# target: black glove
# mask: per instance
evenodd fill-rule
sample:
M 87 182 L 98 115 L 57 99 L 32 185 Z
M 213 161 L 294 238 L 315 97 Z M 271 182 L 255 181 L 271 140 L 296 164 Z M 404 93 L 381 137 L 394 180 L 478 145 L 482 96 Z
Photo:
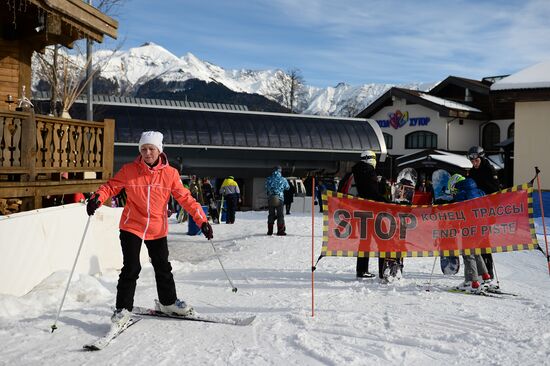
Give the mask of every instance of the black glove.
M 201 230 L 205 237 L 209 240 L 213 239 L 213 230 L 211 226 L 208 222 L 204 222 L 201 227 Z
M 87 210 L 87 214 L 90 216 L 94 215 L 95 211 L 101 206 L 101 204 L 99 200 L 99 196 L 95 194 L 91 196 L 87 203 L 86 210 Z

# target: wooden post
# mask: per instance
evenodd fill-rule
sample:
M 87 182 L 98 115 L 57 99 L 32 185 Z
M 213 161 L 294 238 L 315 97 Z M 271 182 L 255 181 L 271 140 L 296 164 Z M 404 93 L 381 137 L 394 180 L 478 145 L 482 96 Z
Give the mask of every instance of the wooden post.
M 114 163 L 114 134 L 115 120 L 111 119 L 104 119 L 103 142 L 103 150 L 102 173 L 102 179 L 106 180 L 111 178 L 113 173 Z
M 21 149 L 21 166 L 29 173 L 21 180 L 36 182 L 36 160 L 37 150 L 36 146 L 37 142 L 37 129 L 34 112 L 30 111 L 27 117 L 22 120 Z

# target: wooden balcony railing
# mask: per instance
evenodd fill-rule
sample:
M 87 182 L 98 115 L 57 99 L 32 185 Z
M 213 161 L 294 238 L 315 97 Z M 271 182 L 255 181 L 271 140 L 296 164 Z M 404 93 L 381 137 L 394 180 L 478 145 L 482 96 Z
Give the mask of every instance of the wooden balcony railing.
M 36 115 L 32 112 L 15 112 L 3 110 L 0 113 L 0 198 L 35 196 L 34 208 L 40 207 L 39 196 L 57 192 L 68 192 L 86 191 L 111 177 L 113 166 L 114 142 L 114 120 L 99 122 L 59 118 L 41 115 Z M 61 181 L 61 173 L 69 173 L 72 181 Z

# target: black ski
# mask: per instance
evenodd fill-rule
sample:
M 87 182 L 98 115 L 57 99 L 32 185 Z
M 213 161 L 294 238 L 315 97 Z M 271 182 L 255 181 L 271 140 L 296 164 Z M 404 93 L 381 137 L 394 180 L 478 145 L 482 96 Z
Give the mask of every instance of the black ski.
M 184 316 L 164 313 L 160 311 L 154 309 L 142 307 L 138 307 L 134 306 L 132 312 L 137 315 L 144 316 L 161 317 L 181 320 L 213 323 L 233 325 L 242 326 L 246 326 L 251 324 L 257 316 L 243 317 L 228 317 L 200 314 L 195 313 L 188 316 Z
M 127 329 L 134 324 L 142 319 L 138 317 L 132 317 L 122 328 L 115 324 L 112 325 L 110 331 L 106 335 L 99 338 L 93 342 L 85 345 L 82 347 L 86 350 L 92 351 L 96 351 L 101 350 L 108 346 L 112 340 L 116 338 Z

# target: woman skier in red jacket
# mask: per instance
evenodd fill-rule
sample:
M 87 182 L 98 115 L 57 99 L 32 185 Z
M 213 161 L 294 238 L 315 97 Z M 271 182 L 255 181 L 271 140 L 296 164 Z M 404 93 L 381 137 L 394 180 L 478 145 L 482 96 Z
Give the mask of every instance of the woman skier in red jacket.
M 167 237 L 168 233 L 167 212 L 167 204 L 171 194 L 190 215 L 201 229 L 207 239 L 213 239 L 212 229 L 200 205 L 191 195 L 190 191 L 183 186 L 178 171 L 169 165 L 167 157 L 163 152 L 163 134 L 155 131 L 142 132 L 139 144 L 140 155 L 132 162 L 125 164 L 115 176 L 97 190 L 88 201 L 87 212 L 90 216 L 110 197 L 116 196 L 123 188 L 128 198 L 119 223 L 121 244 L 123 256 L 123 265 L 117 286 L 116 309 L 111 320 L 118 324 L 127 322 L 131 317 L 136 284 L 141 269 L 140 260 L 141 241 L 145 242 L 154 270 L 159 299 L 158 310 L 185 316 L 193 313 L 193 308 L 177 298 L 171 265 L 168 259 Z

